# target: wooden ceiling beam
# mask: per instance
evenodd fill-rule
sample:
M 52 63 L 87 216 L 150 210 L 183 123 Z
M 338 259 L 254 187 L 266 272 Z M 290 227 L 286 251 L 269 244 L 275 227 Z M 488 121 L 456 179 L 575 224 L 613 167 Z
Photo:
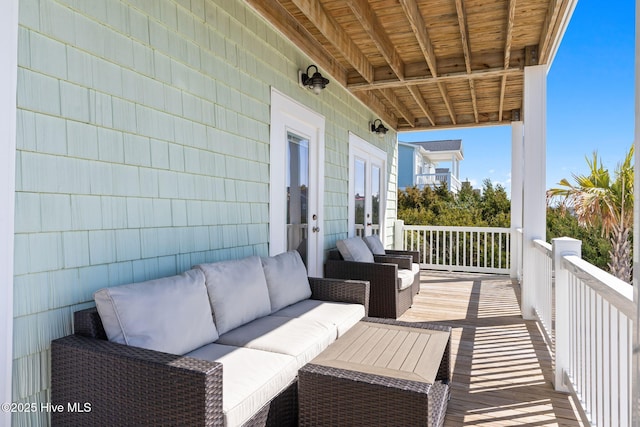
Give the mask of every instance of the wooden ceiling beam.
M 416 0 L 399 0 L 399 1 L 410 24 L 424 56 L 430 71 L 433 77 L 438 77 L 437 68 L 436 55 L 435 55 L 432 43 L 427 31 L 424 19 L 418 7 Z
M 462 0 L 455 0 L 456 8 L 461 39 L 467 74 L 471 74 L 471 58 L 467 25 L 466 13 L 463 5 Z M 469 85 L 472 102 L 472 107 L 476 123 L 479 123 L 477 100 L 476 96 L 475 83 L 473 79 L 469 79 Z
M 382 121 L 386 123 L 394 129 L 398 130 L 398 120 L 396 116 L 389 112 L 384 104 L 380 100 L 373 92 L 358 92 L 352 94 L 359 100 L 368 108 L 372 110 Z
M 511 51 L 515 14 L 516 0 L 509 0 L 508 11 L 508 16 L 505 40 L 504 57 L 504 70 L 508 69 L 510 65 Z M 507 75 L 502 76 L 499 104 L 499 120 L 502 120 L 505 94 L 506 89 Z
M 291 0 L 300 10 L 323 35 L 331 43 L 336 47 L 345 58 L 364 79 L 368 82 L 372 82 L 374 78 L 374 72 L 373 67 L 367 58 L 334 18 L 328 14 L 320 2 L 316 0 Z
M 557 30 L 559 18 L 564 15 L 564 11 L 568 5 L 569 1 L 557 0 L 552 0 L 550 1 L 538 44 L 539 48 L 539 63 L 542 64 L 548 60 L 553 39 Z
M 431 124 L 432 126 L 436 126 L 435 117 L 429 106 L 417 87 L 415 85 L 407 86 L 409 91 L 418 105 L 421 109 L 424 114 Z
M 376 81 L 369 83 L 358 83 L 348 84 L 347 87 L 352 92 L 391 88 L 398 88 L 415 85 L 432 84 L 439 84 L 445 82 L 454 82 L 487 78 L 495 78 L 505 76 L 509 76 L 522 75 L 524 71 L 520 68 L 510 68 L 506 70 L 501 67 L 490 69 L 473 71 L 469 74 L 465 72 L 448 74 L 437 77 L 422 77 L 408 78 L 403 81 L 394 80 Z
M 440 81 L 437 85 L 450 116 L 453 125 L 457 124 L 456 115 L 454 110 L 452 101 L 450 98 L 448 91 L 444 82 Z
M 468 36 L 467 33 L 466 14 L 461 0 L 455 0 L 456 9 L 458 20 L 460 34 L 465 62 L 466 69 L 467 73 L 471 74 L 471 59 Z
M 397 111 L 407 122 L 411 127 L 415 126 L 415 117 L 403 103 L 402 103 L 391 89 L 382 89 L 380 92 L 384 95 L 386 99 L 390 102 Z
M 421 49 L 433 78 L 438 78 L 436 57 L 431 40 L 428 34 L 424 20 L 417 4 L 416 0 L 399 0 L 404 10 L 404 12 L 410 23 L 413 31 Z M 443 100 L 451 117 L 452 123 L 456 123 L 455 113 L 453 109 L 453 104 L 447 91 L 446 86 L 443 82 L 436 82 L 440 91 Z
M 349 0 L 346 3 L 359 21 L 365 31 L 373 41 L 382 55 L 385 59 L 399 80 L 404 80 L 404 64 L 400 58 L 396 49 L 383 28 L 367 0 Z
M 499 109 L 498 116 L 501 121 L 502 119 L 504 108 L 504 99 L 506 90 L 507 76 L 503 74 L 501 81 L 500 95 L 499 102 Z
M 325 49 L 323 45 L 314 38 L 302 24 L 301 24 L 276 0 L 246 0 L 248 4 L 273 25 L 286 37 L 294 43 L 310 57 L 316 64 L 320 68 L 325 70 L 343 86 L 347 86 L 347 72 L 329 52 Z

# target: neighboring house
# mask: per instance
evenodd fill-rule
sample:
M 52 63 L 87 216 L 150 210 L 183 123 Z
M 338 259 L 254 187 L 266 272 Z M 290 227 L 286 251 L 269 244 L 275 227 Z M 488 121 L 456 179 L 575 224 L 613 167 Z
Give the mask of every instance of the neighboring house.
M 464 158 L 463 153 L 462 140 L 445 140 L 418 142 L 399 142 L 398 153 L 398 188 L 403 189 L 414 185 L 420 188 L 427 186 L 435 187 L 444 184 L 448 190 L 456 193 L 461 189 L 460 172 L 460 163 Z M 451 163 L 449 168 L 437 167 L 441 163 Z

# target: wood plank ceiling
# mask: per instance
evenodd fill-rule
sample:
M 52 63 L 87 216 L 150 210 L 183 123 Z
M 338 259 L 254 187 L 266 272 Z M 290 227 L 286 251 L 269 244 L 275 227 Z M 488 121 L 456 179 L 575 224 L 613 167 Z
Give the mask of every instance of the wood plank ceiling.
M 551 58 L 557 37 L 561 37 L 561 21 L 572 0 L 245 0 L 287 37 L 299 46 L 331 80 L 344 86 L 392 128 L 402 131 L 509 123 L 522 108 L 524 65 L 546 64 Z

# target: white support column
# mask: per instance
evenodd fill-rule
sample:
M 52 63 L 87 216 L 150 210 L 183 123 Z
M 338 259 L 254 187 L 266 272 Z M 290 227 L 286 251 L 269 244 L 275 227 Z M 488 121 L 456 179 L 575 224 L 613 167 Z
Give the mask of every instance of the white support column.
M 635 427 L 640 427 L 640 294 L 639 290 L 640 284 L 640 201 L 640 174 L 636 172 L 635 177 L 634 197 L 636 201 L 634 205 L 633 254 L 633 279 L 634 301 L 636 305 L 636 320 L 633 327 L 634 349 L 632 361 L 632 395 L 631 399 L 632 417 L 632 425 Z M 634 141 L 636 153 L 640 153 L 640 36 L 640 32 L 636 32 L 635 61 L 635 136 Z M 640 24 L 640 4 L 636 3 L 636 26 Z M 635 154 L 635 171 L 640 171 L 640 156 Z
M 521 247 L 516 244 L 517 240 L 517 229 L 522 227 L 523 197 L 523 171 L 524 167 L 523 148 L 523 121 L 515 121 L 511 123 L 512 135 L 511 172 L 511 245 L 512 250 L 511 255 L 511 278 L 517 278 L 518 266 L 522 259 Z
M 555 306 L 563 308 L 569 306 L 569 272 L 563 267 L 562 258 L 564 256 L 573 255 L 581 257 L 581 241 L 571 238 L 563 237 L 561 238 L 556 238 L 552 240 L 553 253 L 553 263 L 555 271 Z M 570 322 L 568 310 L 562 309 L 556 309 L 555 330 L 555 366 L 554 385 L 556 391 L 569 392 L 569 388 L 564 383 L 564 373 L 569 366 L 570 358 Z
M 396 220 L 394 226 L 394 243 L 393 248 L 396 250 L 404 250 L 404 220 Z
M 547 65 L 537 65 L 525 67 L 524 88 L 524 148 L 523 152 L 525 161 L 523 180 L 523 272 L 522 291 L 522 314 L 524 319 L 534 319 L 535 294 L 537 283 L 533 252 L 536 250 L 533 245 L 533 239 L 546 239 L 546 91 Z
M 4 40 L 0 47 L 0 113 L 0 179 L 0 236 L 0 403 L 12 401 L 13 320 L 13 292 L 14 236 L 16 151 L 17 81 L 18 19 L 18 8 L 19 0 L 6 0 L 3 5 L 3 11 L 0 15 L 0 40 Z M 0 425 L 11 425 L 11 411 L 0 411 Z

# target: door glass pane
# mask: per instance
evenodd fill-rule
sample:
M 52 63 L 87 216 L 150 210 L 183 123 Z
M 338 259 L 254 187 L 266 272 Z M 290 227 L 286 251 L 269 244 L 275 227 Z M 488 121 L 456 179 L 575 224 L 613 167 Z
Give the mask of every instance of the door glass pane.
M 371 182 L 372 214 L 371 212 L 372 218 L 372 227 L 371 234 L 380 234 L 380 203 L 381 171 L 378 166 L 372 166 L 371 173 Z
M 355 159 L 355 174 L 354 178 L 355 192 L 355 231 L 357 236 L 364 236 L 365 214 L 365 203 L 366 197 L 365 178 L 366 165 L 364 161 L 360 159 Z
M 287 250 L 298 250 L 300 253 L 306 265 L 307 261 L 307 246 L 308 202 L 307 198 L 309 181 L 309 141 L 291 133 L 287 134 L 288 143 L 287 164 Z

